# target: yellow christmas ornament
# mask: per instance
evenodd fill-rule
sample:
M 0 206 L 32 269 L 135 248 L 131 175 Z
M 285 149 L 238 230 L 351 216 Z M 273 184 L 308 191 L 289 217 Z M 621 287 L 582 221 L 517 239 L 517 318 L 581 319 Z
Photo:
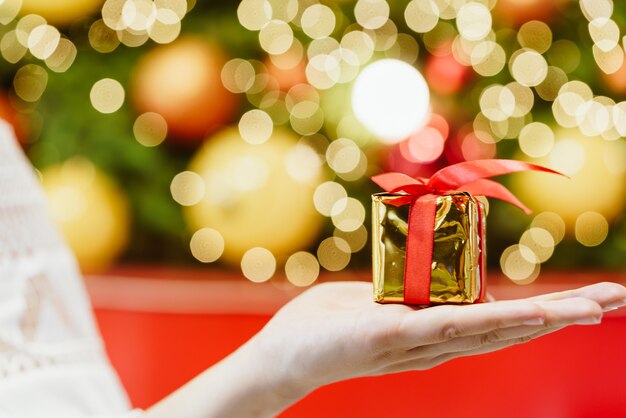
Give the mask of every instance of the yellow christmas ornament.
M 109 178 L 86 159 L 76 157 L 61 164 L 48 167 L 41 172 L 42 180 L 49 212 L 76 257 L 83 273 L 91 273 L 101 271 L 111 264 L 127 245 L 130 221 L 128 203 L 121 191 Z
M 64 0 L 60 1 L 46 0 L 22 0 L 22 5 L 20 13 L 23 15 L 32 14 L 42 15 L 50 24 L 62 26 L 70 24 L 77 20 L 84 18 L 95 13 L 105 0 Z
M 258 135 L 254 134 L 256 124 L 245 126 L 240 123 L 239 128 L 228 128 L 219 132 L 204 143 L 190 163 L 189 171 L 199 174 L 204 183 L 203 187 L 183 186 L 184 190 L 193 191 L 195 203 L 185 208 L 185 215 L 189 226 L 195 231 L 203 229 L 218 232 L 223 239 L 224 247 L 220 258 L 233 265 L 239 265 L 244 254 L 252 248 L 260 247 L 270 251 L 279 261 L 284 261 L 293 252 L 307 248 L 316 238 L 322 223 L 322 217 L 315 209 L 313 201 L 314 190 L 323 180 L 322 161 L 315 151 L 307 145 L 299 144 L 298 138 L 291 133 L 276 129 Z M 175 183 L 184 183 L 177 181 L 172 183 L 172 193 L 174 197 L 181 196 Z M 200 189 L 202 196 L 195 196 Z
M 566 223 L 569 235 L 573 235 L 577 219 L 582 213 L 591 212 L 602 214 L 609 222 L 623 212 L 625 204 L 623 196 L 626 191 L 626 145 L 619 141 L 607 141 L 600 137 L 586 137 L 577 129 L 562 129 L 555 131 L 555 140 L 550 152 L 545 157 L 533 159 L 516 156 L 537 164 L 544 165 L 568 175 L 570 178 L 558 176 L 544 176 L 529 172 L 512 176 L 512 189 L 516 195 L 536 213 L 547 211 L 554 212 L 560 215 Z

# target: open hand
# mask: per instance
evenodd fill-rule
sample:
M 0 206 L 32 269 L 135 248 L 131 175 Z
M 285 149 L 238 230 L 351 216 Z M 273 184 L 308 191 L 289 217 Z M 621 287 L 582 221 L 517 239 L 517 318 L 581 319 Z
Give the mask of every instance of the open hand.
M 614 283 L 601 283 L 574 290 L 525 299 L 493 302 L 464 306 L 445 305 L 419 309 L 403 305 L 383 305 L 372 302 L 372 285 L 364 282 L 336 282 L 318 285 L 305 292 L 283 307 L 259 334 L 249 343 L 254 347 L 268 384 L 284 397 L 296 399 L 315 388 L 328 383 L 353 377 L 431 368 L 454 358 L 490 352 L 528 341 L 572 324 L 598 324 L 601 320 L 603 311 L 626 304 L 626 288 Z

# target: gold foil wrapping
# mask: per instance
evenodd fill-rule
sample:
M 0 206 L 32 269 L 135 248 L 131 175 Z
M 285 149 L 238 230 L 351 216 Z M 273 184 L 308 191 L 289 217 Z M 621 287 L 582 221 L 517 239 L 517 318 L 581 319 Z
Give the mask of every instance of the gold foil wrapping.
M 459 304 L 475 302 L 480 296 L 485 274 L 481 260 L 480 240 L 485 238 L 485 223 L 484 210 L 479 211 L 480 202 L 467 193 L 437 196 L 434 230 L 434 241 L 431 271 L 430 300 L 432 304 L 452 303 Z M 403 195 L 388 193 L 379 193 L 372 196 L 372 207 L 373 279 L 375 300 L 384 303 L 404 303 L 405 252 L 408 229 L 409 205 L 395 206 L 391 203 Z M 407 275 L 412 274 L 412 268 L 407 268 Z

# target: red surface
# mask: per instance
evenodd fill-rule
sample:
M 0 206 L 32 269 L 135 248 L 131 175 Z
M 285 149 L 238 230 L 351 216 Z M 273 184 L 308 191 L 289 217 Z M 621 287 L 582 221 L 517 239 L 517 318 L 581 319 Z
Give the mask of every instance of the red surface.
M 357 379 L 336 384 L 317 390 L 285 412 L 282 417 L 306 418 L 311 417 L 466 417 L 555 418 L 626 417 L 625 379 L 626 375 L 626 317 L 618 313 L 607 314 L 600 326 L 576 326 L 532 342 L 487 355 L 456 360 L 426 372 L 413 372 L 381 377 Z M 269 315 L 201 313 L 186 314 L 124 311 L 98 308 L 96 314 L 110 357 L 136 407 L 147 407 L 229 353 L 260 329 L 268 319 Z M 562 283 L 559 287 L 573 287 Z

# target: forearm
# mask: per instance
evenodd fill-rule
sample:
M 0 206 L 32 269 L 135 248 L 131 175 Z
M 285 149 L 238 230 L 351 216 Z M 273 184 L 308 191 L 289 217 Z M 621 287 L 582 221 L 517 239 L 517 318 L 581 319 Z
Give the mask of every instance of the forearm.
M 144 418 L 200 418 L 227 417 L 250 418 L 273 417 L 303 396 L 306 392 L 296 393 L 282 389 L 277 376 L 267 376 L 262 367 L 264 361 L 256 340 L 252 339 L 219 363 L 205 371 L 148 410 Z

